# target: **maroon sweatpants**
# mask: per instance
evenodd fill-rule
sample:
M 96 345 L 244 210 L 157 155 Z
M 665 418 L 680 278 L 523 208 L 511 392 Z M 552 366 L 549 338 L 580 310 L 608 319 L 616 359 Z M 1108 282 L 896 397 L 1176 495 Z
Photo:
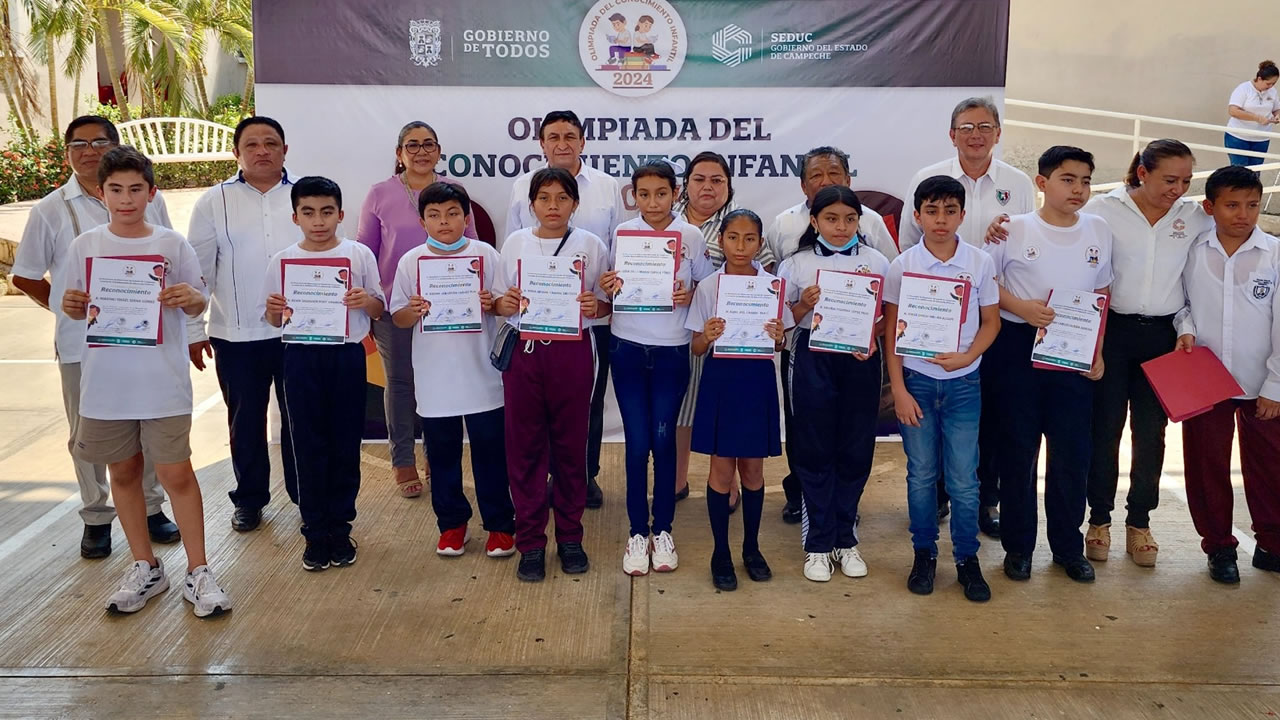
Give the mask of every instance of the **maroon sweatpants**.
M 1280 553 L 1280 451 L 1280 418 L 1264 421 L 1256 417 L 1256 400 L 1228 400 L 1214 406 L 1210 411 L 1183 422 L 1183 447 L 1186 490 L 1191 515 L 1196 529 L 1202 538 L 1202 550 L 1207 553 L 1237 546 L 1238 542 L 1232 534 L 1233 501 L 1234 495 L 1230 473 L 1233 434 L 1238 423 L 1243 486 L 1258 545 L 1269 552 Z
M 582 339 L 532 343 L 532 352 L 526 352 L 527 341 L 519 340 L 509 368 L 504 374 L 506 460 L 515 515 L 516 545 L 521 553 L 547 546 L 546 528 L 549 508 L 554 512 L 556 542 L 581 542 L 583 537 L 582 518 L 586 499 L 588 422 L 595 371 L 591 333 L 584 331 Z M 548 488 L 548 472 L 553 478 Z

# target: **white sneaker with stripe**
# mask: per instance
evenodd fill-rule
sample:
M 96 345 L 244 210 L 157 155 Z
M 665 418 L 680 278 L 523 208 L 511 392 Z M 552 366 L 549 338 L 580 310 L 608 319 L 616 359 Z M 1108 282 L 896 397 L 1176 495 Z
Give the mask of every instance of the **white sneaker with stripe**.
M 169 589 L 169 581 L 164 571 L 162 562 L 157 557 L 157 567 L 153 568 L 145 561 L 136 561 L 126 571 L 118 590 L 109 597 L 106 606 L 108 611 L 118 613 L 132 613 L 141 610 L 149 599 Z

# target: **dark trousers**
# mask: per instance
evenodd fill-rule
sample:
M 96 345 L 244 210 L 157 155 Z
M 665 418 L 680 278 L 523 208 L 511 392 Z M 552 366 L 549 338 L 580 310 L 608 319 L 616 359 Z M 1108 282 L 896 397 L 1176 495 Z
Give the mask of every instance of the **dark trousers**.
M 472 516 L 472 508 L 463 491 L 463 434 L 464 422 L 469 442 L 475 492 L 483 527 L 486 531 L 514 534 L 514 511 L 509 488 L 506 463 L 504 409 L 500 408 L 463 416 L 420 418 L 427 461 L 432 470 L 431 499 L 440 532 L 467 525 Z
M 1105 374 L 1095 385 L 1093 420 L 1093 448 L 1088 485 L 1089 523 L 1096 525 L 1110 524 L 1117 489 L 1119 470 L 1119 449 L 1127 415 L 1130 422 L 1132 450 L 1126 524 L 1138 528 L 1149 528 L 1149 512 L 1157 507 L 1159 499 L 1159 481 L 1164 459 L 1167 416 L 1141 368 L 1141 363 L 1172 351 L 1177 340 L 1171 317 L 1151 318 L 1109 312 L 1103 351 Z
M 1228 400 L 1214 406 L 1210 411 L 1183 421 L 1183 443 L 1185 478 L 1188 504 L 1195 527 L 1202 539 L 1201 548 L 1207 553 L 1238 546 L 1238 542 L 1232 533 L 1234 492 L 1230 470 L 1233 433 L 1238 425 L 1242 476 L 1245 496 L 1258 546 L 1271 553 L 1280 553 L 1280 454 L 1280 419 L 1261 420 L 1256 417 L 1256 400 Z
M 590 406 L 587 452 L 587 467 L 588 477 L 595 479 L 600 473 L 600 458 L 603 434 L 603 422 L 610 363 L 609 350 L 612 335 L 610 325 L 592 326 L 590 330 L 594 337 L 597 356 L 597 362 Z
M 793 431 L 792 404 L 790 396 L 791 391 L 789 377 L 792 351 L 785 349 L 781 351 L 780 373 L 783 397 L 783 411 L 784 453 L 788 471 L 782 482 L 783 489 L 787 504 L 798 509 L 802 502 L 802 484 L 795 473 L 793 455 Z
M 1005 322 L 981 366 L 999 380 L 994 392 L 1001 439 L 999 446 L 1001 525 L 1001 542 L 1006 552 L 1030 555 L 1036 546 L 1038 520 L 1037 465 L 1042 435 L 1047 443 L 1047 466 L 1044 503 L 1049 547 L 1055 556 L 1075 557 L 1083 554 L 1083 536 L 1080 529 L 1084 519 L 1092 435 L 1093 383 L 1078 372 L 1035 369 L 1030 359 L 1036 328 L 1026 323 Z
M 317 345 L 287 344 L 284 349 L 284 400 L 293 421 L 289 427 L 299 480 L 298 498 L 302 521 L 302 534 L 310 541 L 349 536 L 356 513 L 356 500 L 360 486 L 360 458 L 366 401 L 366 373 L 365 352 L 362 344 L 348 342 L 340 345 Z
M 647 535 L 671 531 L 675 504 L 676 442 L 675 427 L 690 375 L 689 346 L 652 346 L 639 344 L 615 337 L 610 348 L 613 382 L 624 429 L 627 494 L 626 501 L 631 535 Z M 649 456 L 653 458 L 653 484 L 652 525 L 650 525 L 649 484 Z
M 858 545 L 855 523 L 859 503 L 868 479 L 874 455 L 881 384 L 881 364 L 877 356 L 862 362 L 851 355 L 811 351 L 808 347 L 808 330 L 797 330 L 796 347 L 790 354 L 790 395 L 794 433 L 787 446 L 795 445 L 791 454 L 795 474 L 801 483 L 808 524 L 805 534 L 804 548 L 806 552 L 826 553 L 836 548 L 849 548 Z
M 582 519 L 586 498 L 588 421 L 594 375 L 594 352 L 590 335 L 579 340 L 518 342 L 509 368 L 504 373 L 506 460 L 515 515 L 517 549 L 522 553 L 547 546 L 546 526 L 549 510 L 554 511 L 556 542 L 580 542 L 583 536 Z
M 257 510 L 267 505 L 270 499 L 270 465 L 268 452 L 267 421 L 269 394 L 273 382 L 282 419 L 281 454 L 286 490 L 292 502 L 297 503 L 298 474 L 295 467 L 290 429 L 290 415 L 284 402 L 283 371 L 284 344 L 278 339 L 238 342 L 211 337 L 210 341 L 215 357 L 215 368 L 222 395 L 228 411 L 231 463 L 237 486 L 228 494 L 235 507 Z

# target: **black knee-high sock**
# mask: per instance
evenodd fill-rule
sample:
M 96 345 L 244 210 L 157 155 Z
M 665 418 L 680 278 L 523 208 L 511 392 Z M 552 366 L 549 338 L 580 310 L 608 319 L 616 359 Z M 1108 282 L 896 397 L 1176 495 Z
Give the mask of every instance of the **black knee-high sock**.
M 706 492 L 707 504 L 710 525 L 713 533 L 714 547 L 712 559 L 713 563 L 731 562 L 728 538 L 729 512 L 729 494 L 715 491 L 708 484 Z
M 762 517 L 764 498 L 764 489 L 749 490 L 743 486 L 741 492 L 744 530 L 743 545 L 743 555 L 758 553 L 758 535 Z

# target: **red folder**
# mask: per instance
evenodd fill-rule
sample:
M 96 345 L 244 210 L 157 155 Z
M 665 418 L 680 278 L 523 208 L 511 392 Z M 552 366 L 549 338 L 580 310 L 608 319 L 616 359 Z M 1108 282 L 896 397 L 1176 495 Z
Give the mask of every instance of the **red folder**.
M 1144 372 L 1170 420 L 1180 422 L 1208 411 L 1217 403 L 1245 394 L 1242 389 L 1216 355 L 1207 347 L 1197 346 L 1189 353 L 1182 350 L 1176 350 L 1142 364 Z

